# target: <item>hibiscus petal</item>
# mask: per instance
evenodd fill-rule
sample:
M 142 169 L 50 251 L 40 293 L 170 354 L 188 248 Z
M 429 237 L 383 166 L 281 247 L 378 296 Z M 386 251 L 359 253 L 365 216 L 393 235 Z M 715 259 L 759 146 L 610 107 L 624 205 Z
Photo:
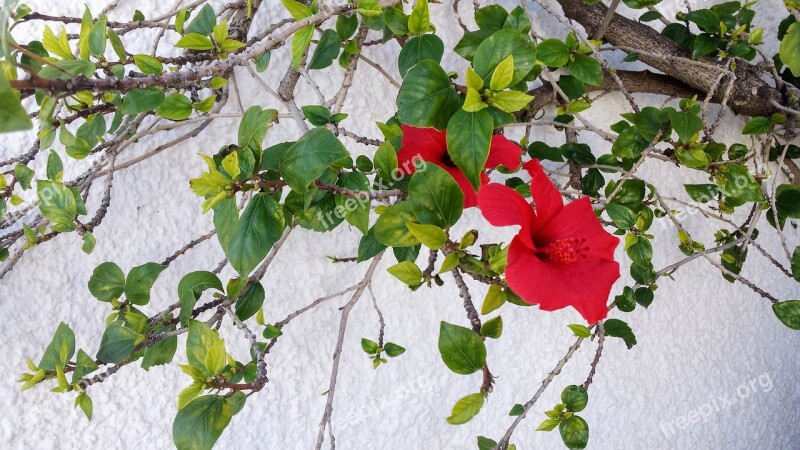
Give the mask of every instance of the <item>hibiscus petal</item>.
M 613 260 L 615 250 L 619 243 L 619 238 L 611 234 L 605 230 L 595 215 L 589 197 L 583 197 L 565 206 L 546 226 L 535 233 L 535 241 L 553 242 L 560 239 L 577 238 L 587 240 L 582 246 L 587 246 L 590 254 L 602 259 Z
M 490 168 L 494 168 L 500 165 L 504 166 L 511 170 L 515 170 L 519 167 L 521 160 L 522 150 L 519 145 L 509 140 L 503 135 L 492 135 L 490 150 L 485 167 Z
M 509 263 L 506 269 L 506 279 L 510 287 L 526 302 L 538 304 L 541 310 L 551 311 L 572 306 L 591 324 L 606 317 L 607 311 L 607 303 L 611 288 L 620 275 L 619 264 L 615 261 L 604 260 L 591 256 L 571 264 L 552 263 L 539 259 L 534 252 L 515 239 L 510 246 L 508 259 Z
M 522 166 L 528 171 L 532 178 L 531 185 L 531 191 L 535 204 L 535 208 L 537 220 L 537 228 L 546 225 L 550 220 L 554 218 L 563 207 L 563 201 L 561 195 L 552 182 L 544 172 L 540 163 L 537 159 L 533 159 Z
M 403 132 L 402 143 L 401 147 L 397 154 L 399 171 L 403 174 L 413 174 L 415 171 L 414 160 L 418 159 L 439 164 L 442 162 L 447 151 L 446 138 L 446 132 L 437 130 L 434 128 L 422 128 L 402 125 Z
M 478 205 L 478 195 L 473 187 L 461 170 L 456 167 L 454 167 L 438 164 L 441 167 L 447 171 L 456 181 L 464 194 L 464 208 L 470 208 Z M 484 185 L 488 183 L 489 179 L 486 174 L 482 173 L 481 176 L 481 185 Z
M 491 183 L 481 187 L 478 196 L 478 204 L 484 217 L 494 226 L 503 226 L 518 225 L 522 227 L 518 236 L 528 248 L 535 249 L 531 237 L 530 230 L 534 223 L 535 217 L 532 208 L 521 194 L 509 187 L 496 183 Z

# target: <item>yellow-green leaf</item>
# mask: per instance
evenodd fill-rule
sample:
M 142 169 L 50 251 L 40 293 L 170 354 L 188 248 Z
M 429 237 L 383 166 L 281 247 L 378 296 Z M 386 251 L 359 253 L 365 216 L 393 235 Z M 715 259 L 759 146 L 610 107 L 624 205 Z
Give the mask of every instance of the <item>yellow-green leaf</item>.
M 490 82 L 490 88 L 495 91 L 500 91 L 508 87 L 513 79 L 514 71 L 514 63 L 513 54 L 511 54 L 498 64 L 498 65 L 494 72 Z

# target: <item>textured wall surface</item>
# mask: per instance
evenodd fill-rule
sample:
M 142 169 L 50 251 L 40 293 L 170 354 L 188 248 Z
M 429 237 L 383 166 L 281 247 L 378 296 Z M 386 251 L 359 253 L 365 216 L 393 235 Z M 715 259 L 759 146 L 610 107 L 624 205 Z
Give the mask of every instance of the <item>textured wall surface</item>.
M 217 121 L 198 138 L 116 174 L 110 213 L 96 233 L 97 247 L 91 255 L 82 254 L 77 235 L 62 236 L 29 252 L 18 266 L 0 282 L 1 352 L 0 363 L 0 449 L 54 448 L 169 449 L 177 393 L 191 381 L 175 365 L 143 371 L 129 366 L 91 390 L 95 419 L 90 423 L 72 404 L 73 395 L 52 394 L 44 386 L 22 393 L 15 382 L 27 356 L 37 361 L 60 320 L 71 324 L 80 347 L 95 352 L 109 307 L 91 298 L 86 283 L 95 265 L 111 259 L 124 268 L 162 259 L 212 228 L 211 217 L 200 213 L 200 201 L 188 188 L 187 180 L 205 170 L 197 152 L 211 153 L 236 139 L 236 119 Z M 712 266 L 698 259 L 677 272 L 676 281 L 662 280 L 653 305 L 624 316 L 637 334 L 638 345 L 628 351 L 619 339 L 609 339 L 583 415 L 591 427 L 590 449 L 633 449 L 800 448 L 800 389 L 798 381 L 800 335 L 779 324 L 766 301 L 739 284 L 726 283 Z M 504 337 L 488 344 L 490 365 L 498 383 L 481 414 L 465 426 L 450 426 L 444 420 L 455 400 L 478 389 L 479 376 L 457 376 L 443 367 L 436 349 L 439 320 L 467 324 L 451 278 L 444 287 L 409 292 L 383 270 L 394 258 L 387 255 L 373 284 L 387 322 L 387 338 L 409 350 L 375 372 L 359 347 L 361 337 L 377 338 L 379 320 L 367 296 L 354 307 L 345 341 L 333 419 L 338 449 L 474 449 L 477 434 L 498 438 L 512 422 L 507 414 L 513 404 L 527 401 L 574 340 L 565 324 L 581 322 L 573 310 L 545 313 L 533 308 L 503 307 Z M 222 449 L 312 449 L 328 384 L 341 300 L 331 301 L 290 323 L 268 359 L 270 382 L 230 424 L 217 445 Z M 343 225 L 326 236 L 296 229 L 266 276 L 265 318 L 274 322 L 316 298 L 349 287 L 362 277 L 367 265 L 332 265 L 325 255 L 352 256 L 356 251 L 360 233 Z M 395 90 L 372 68 L 364 64 L 343 110 L 352 115 L 343 124 L 358 134 L 379 137 L 375 122 L 393 114 Z M 563 449 L 558 434 L 533 431 L 565 385 L 583 383 L 596 347 L 588 343 L 579 350 L 514 435 L 521 448 Z M 150 314 L 175 301 L 176 286 L 183 273 L 215 267 L 222 255 L 215 241 L 204 243 L 176 261 L 156 282 Z M 800 298 L 798 285 L 779 274 L 759 253 L 752 251 L 743 273 L 781 299 Z M 700 173 L 676 172 L 671 165 L 655 161 L 642 170 L 667 195 L 685 196 L 677 182 L 705 182 Z M 680 259 L 674 227 L 665 219 L 654 225 L 657 269 Z M 608 95 L 585 115 L 605 128 L 629 108 L 620 95 Z M 242 105 L 278 106 L 244 70 L 238 70 L 237 79 Z M 461 36 L 448 1 L 432 7 L 439 34 L 450 49 Z M 150 17 L 167 10 L 174 1 L 123 0 L 111 17 L 126 20 L 137 7 Z M 780 0 L 764 0 L 756 8 L 758 25 L 773 28 L 786 13 Z M 365 53 L 397 78 L 396 43 L 367 49 Z M 513 230 L 490 230 L 476 210 L 468 211 L 459 228 L 480 227 L 485 238 L 509 239 Z M 0 135 L 0 159 L 20 152 L 32 143 L 31 134 Z M 80 16 L 83 2 L 39 2 L 37 11 Z M 563 36 L 567 32 L 536 6 L 536 31 L 546 36 Z M 255 30 L 284 16 L 279 1 L 267 0 L 256 19 Z M 288 64 L 286 50 L 273 55 L 273 66 L 261 76 L 274 87 Z M 266 138 L 271 145 L 300 135 L 292 120 L 284 120 Z M 710 243 L 714 231 L 693 214 L 683 220 L 696 239 Z M 743 120 L 729 115 L 716 137 L 728 143 L 738 139 Z M 341 85 L 341 69 L 315 75 L 328 97 Z M 238 331 L 227 326 L 223 333 L 231 352 L 243 359 L 247 350 Z M 144 139 L 118 158 L 125 161 L 168 140 L 164 137 Z M 465 70 L 464 60 L 448 50 L 442 64 L 449 70 Z M 562 134 L 536 129 L 532 138 L 559 145 Z M 130 50 L 149 51 L 152 35 L 141 31 Z M 309 88 L 301 79 L 299 104 L 315 103 Z M 671 18 L 682 2 L 669 0 L 658 7 Z M 67 164 L 65 180 L 82 172 L 85 162 Z M 776 256 L 781 254 L 779 242 L 769 237 L 761 243 Z M 94 209 L 101 194 L 99 182 L 90 196 L 89 210 Z M 770 55 L 776 50 L 774 33 L 766 33 Z M 607 144 L 582 135 L 600 153 Z M 470 285 L 477 300 L 485 293 L 485 286 Z M 370 150 L 346 141 L 354 153 Z M 92 11 L 100 11 L 103 3 L 91 0 Z M 224 111 L 240 111 L 234 99 Z M 182 343 L 175 361 L 186 360 Z M 790 245 L 798 244 L 797 232 L 791 232 Z M 615 285 L 615 292 L 621 291 L 625 278 Z M 644 102 L 664 99 L 637 97 Z

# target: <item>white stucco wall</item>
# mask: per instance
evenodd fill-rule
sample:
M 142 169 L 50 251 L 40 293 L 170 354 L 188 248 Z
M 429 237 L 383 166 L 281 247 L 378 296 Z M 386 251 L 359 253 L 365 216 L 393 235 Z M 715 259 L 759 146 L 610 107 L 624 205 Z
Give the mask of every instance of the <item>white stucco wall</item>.
M 0 357 L 0 449 L 170 448 L 177 393 L 191 381 L 174 365 L 145 371 L 129 366 L 91 390 L 95 419 L 91 422 L 71 406 L 74 395 L 51 394 L 44 386 L 22 393 L 15 382 L 28 356 L 37 361 L 60 320 L 68 322 L 76 333 L 78 346 L 95 353 L 109 307 L 91 298 L 86 283 L 95 265 L 111 259 L 123 268 L 163 259 L 190 240 L 212 229 L 211 217 L 200 213 L 200 201 L 188 188 L 188 181 L 205 167 L 196 152 L 213 153 L 222 145 L 235 141 L 237 121 L 217 120 L 194 141 L 172 148 L 141 164 L 115 174 L 113 202 L 107 218 L 96 231 L 97 247 L 91 255 L 82 254 L 77 235 L 62 236 L 32 251 L 0 283 L 1 350 Z M 582 414 L 591 428 L 590 449 L 633 449 L 800 448 L 799 333 L 785 328 L 774 316 L 767 301 L 738 284 L 726 283 L 712 266 L 699 259 L 678 271 L 676 281 L 662 280 L 652 307 L 628 314 L 612 313 L 632 325 L 639 344 L 629 351 L 619 339 L 609 339 L 590 391 L 590 403 Z M 573 309 L 550 313 L 506 306 L 501 310 L 505 324 L 504 337 L 488 343 L 489 362 L 498 384 L 480 415 L 463 427 L 444 422 L 455 400 L 478 389 L 479 376 L 455 376 L 442 365 L 436 347 L 439 320 L 466 325 L 465 315 L 450 277 L 444 286 L 410 293 L 384 271 L 394 257 L 386 255 L 374 283 L 387 324 L 387 338 L 409 350 L 375 372 L 358 344 L 361 337 L 377 338 L 378 320 L 367 296 L 354 307 L 346 337 L 332 422 L 338 449 L 474 449 L 477 434 L 499 439 L 512 420 L 506 415 L 513 404 L 527 401 L 574 340 L 565 325 L 581 321 Z M 334 342 L 344 299 L 330 302 L 290 323 L 268 359 L 270 382 L 231 423 L 218 443 L 220 449 L 307 449 L 313 446 L 325 401 Z M 346 288 L 361 278 L 367 266 L 332 265 L 325 255 L 351 256 L 357 251 L 359 232 L 344 226 L 326 236 L 296 229 L 266 276 L 265 318 L 273 322 L 316 298 Z M 376 71 L 364 64 L 343 110 L 351 115 L 343 124 L 355 133 L 379 137 L 374 123 L 393 114 L 396 90 L 384 82 Z M 581 348 L 518 429 L 513 440 L 523 448 L 564 449 L 558 434 L 533 431 L 566 385 L 583 383 L 596 347 L 588 343 Z M 205 243 L 176 261 L 160 277 L 153 290 L 150 313 L 174 301 L 178 280 L 188 271 L 214 268 L 223 255 L 215 241 Z M 742 273 L 781 299 L 800 298 L 800 287 L 779 273 L 754 249 Z M 665 219 L 655 226 L 656 268 L 680 259 L 673 227 Z M 671 164 L 651 162 L 642 171 L 667 194 L 684 196 Z M 585 114 L 605 128 L 629 107 L 621 97 L 611 94 Z M 450 49 L 461 36 L 447 1 L 432 8 L 439 34 Z M 243 70 L 236 71 L 243 105 L 278 106 Z M 136 7 L 149 17 L 167 10 L 173 2 L 122 0 L 111 18 L 128 19 Z M 774 28 L 785 14 L 781 0 L 763 0 L 757 7 L 757 24 Z M 365 53 L 396 76 L 397 43 L 366 49 Z M 480 227 L 483 238 L 509 239 L 512 230 L 490 230 L 476 210 L 470 210 L 458 228 Z M 0 135 L 0 159 L 27 149 L 33 138 L 29 134 Z M 80 16 L 83 2 L 38 2 L 38 11 Z M 269 145 L 301 135 L 293 121 L 284 120 L 266 137 Z M 267 0 L 256 20 L 255 29 L 284 15 L 279 1 Z M 274 86 L 288 65 L 286 51 L 279 51 L 263 78 Z M 540 34 L 562 36 L 566 34 L 540 8 L 534 8 Z M 730 117 L 716 135 L 723 142 L 734 142 L 744 120 Z M 337 68 L 315 76 L 328 97 L 342 81 Z M 242 358 L 247 349 L 238 331 L 225 325 L 229 350 Z M 167 140 L 163 137 L 145 139 L 117 159 L 122 162 Z M 702 229 L 702 219 L 689 215 L 684 224 L 709 245 L 714 229 Z M 762 245 L 780 258 L 780 246 L 764 221 Z M 562 134 L 537 128 L 533 138 L 559 145 Z M 464 60 L 447 50 L 443 65 L 449 70 L 464 70 Z M 683 2 L 667 0 L 658 8 L 670 18 Z M 65 180 L 77 175 L 87 163 L 67 164 Z M 676 420 L 690 420 L 702 412 L 705 418 L 679 430 Z M 583 140 L 603 152 L 607 144 L 582 135 Z M 702 174 L 682 171 L 679 176 L 703 183 Z M 91 212 L 101 195 L 98 183 L 88 205 Z M 485 288 L 472 282 L 473 294 L 479 303 Z M 315 96 L 300 94 L 300 104 L 313 104 Z M 150 48 L 150 37 L 136 41 L 142 51 Z M 354 153 L 370 150 L 344 141 Z M 225 112 L 237 112 L 236 100 L 230 100 Z M 790 245 L 798 245 L 798 233 L 790 231 Z M 91 1 L 92 11 L 100 11 L 103 2 Z M 175 361 L 186 360 L 182 343 Z M 772 32 L 769 37 L 770 54 L 776 49 Z M 721 398 L 737 400 L 723 409 Z M 618 292 L 628 279 L 624 276 L 614 288 Z M 301 79 L 298 90 L 311 92 Z

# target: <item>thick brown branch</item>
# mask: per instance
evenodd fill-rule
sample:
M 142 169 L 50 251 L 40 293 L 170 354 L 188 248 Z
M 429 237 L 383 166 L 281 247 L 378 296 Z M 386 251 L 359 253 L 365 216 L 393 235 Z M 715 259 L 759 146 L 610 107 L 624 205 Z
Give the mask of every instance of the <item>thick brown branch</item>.
M 702 92 L 710 92 L 721 72 L 728 71 L 722 64 L 712 59 L 704 58 L 700 60 L 704 65 L 695 64 L 691 61 L 691 54 L 676 43 L 667 38 L 651 27 L 626 18 L 615 13 L 604 34 L 604 40 L 615 45 L 639 49 L 651 55 L 640 54 L 638 59 L 654 68 Z M 736 82 L 728 104 L 735 113 L 750 116 L 768 116 L 778 110 L 769 100 L 785 105 L 781 93 L 761 79 L 762 71 L 755 66 L 743 62 L 735 68 Z M 601 3 L 587 5 L 581 0 L 558 0 L 564 11 L 565 16 L 580 23 L 585 29 L 588 35 L 593 35 L 602 27 L 609 8 Z M 722 101 L 724 93 L 716 91 L 713 101 L 718 103 Z

